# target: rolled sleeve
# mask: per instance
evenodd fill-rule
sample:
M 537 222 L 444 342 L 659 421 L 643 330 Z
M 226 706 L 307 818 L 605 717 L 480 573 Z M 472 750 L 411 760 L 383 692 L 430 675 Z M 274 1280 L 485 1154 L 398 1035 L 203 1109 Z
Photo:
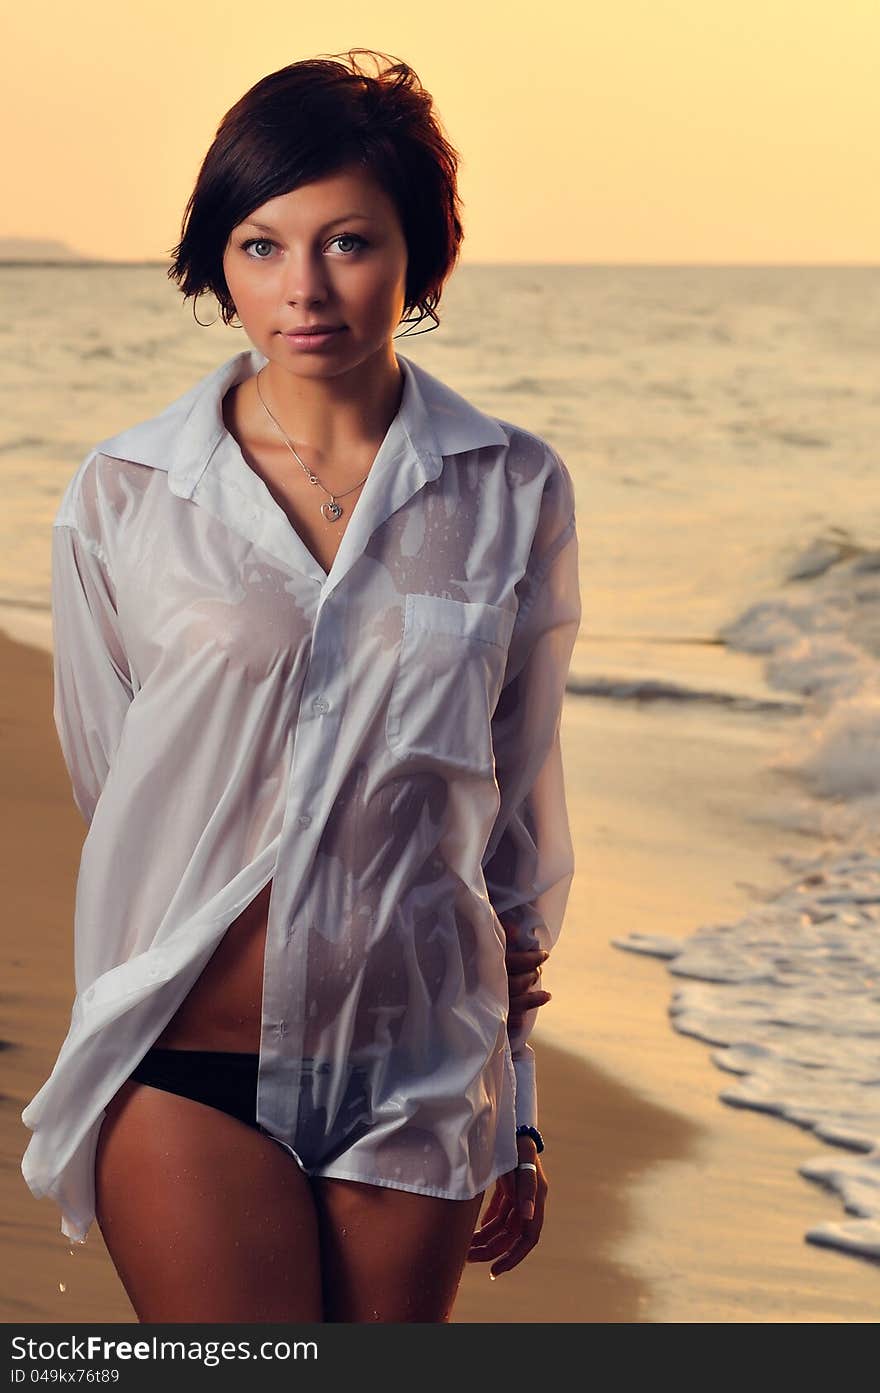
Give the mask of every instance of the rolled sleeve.
M 501 797 L 497 818 L 482 862 L 489 899 L 505 930 L 509 948 L 552 950 L 561 929 L 575 867 L 574 852 L 567 811 L 560 734 L 561 715 L 567 676 L 581 617 L 576 523 L 573 511 L 542 548 L 524 587 L 510 648 L 505 682 L 492 720 L 497 779 Z M 528 1041 L 539 1011 L 534 1007 L 509 1034 L 516 1079 L 516 1124 L 537 1125 L 537 1094 L 534 1051 Z M 562 462 L 556 511 L 564 500 L 573 509 L 573 489 Z

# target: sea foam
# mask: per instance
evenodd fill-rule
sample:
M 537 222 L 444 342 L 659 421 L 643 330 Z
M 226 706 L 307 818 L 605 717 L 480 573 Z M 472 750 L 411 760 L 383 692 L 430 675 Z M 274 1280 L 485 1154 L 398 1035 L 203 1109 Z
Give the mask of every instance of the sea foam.
M 789 737 L 771 765 L 789 777 L 789 791 L 771 808 L 756 809 L 756 818 L 823 838 L 823 851 L 809 858 L 783 853 L 781 883 L 769 888 L 752 887 L 755 907 L 735 922 L 705 924 L 683 940 L 637 933 L 612 940 L 615 947 L 667 959 L 669 973 L 687 981 L 675 990 L 668 1010 L 675 1030 L 711 1043 L 713 1064 L 736 1078 L 718 1094 L 724 1103 L 776 1115 L 801 1127 L 835 1148 L 805 1160 L 798 1173 L 838 1194 L 850 1219 L 820 1223 L 805 1232 L 808 1241 L 880 1261 L 880 552 L 838 533 L 818 538 L 796 557 L 782 586 L 721 630 L 719 637 L 731 647 L 764 655 L 766 683 L 776 690 L 799 693 L 804 705 L 787 727 Z

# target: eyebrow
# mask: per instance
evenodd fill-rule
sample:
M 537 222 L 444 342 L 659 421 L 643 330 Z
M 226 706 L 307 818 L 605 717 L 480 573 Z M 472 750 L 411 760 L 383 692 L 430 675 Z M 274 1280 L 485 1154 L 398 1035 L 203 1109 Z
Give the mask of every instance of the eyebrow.
M 370 215 L 354 211 L 335 217 L 326 223 L 318 230 L 322 232 L 328 228 L 342 221 L 363 220 L 370 221 Z M 276 230 L 269 225 L 250 219 L 245 219 L 241 225 L 254 227 L 261 231 L 274 235 Z

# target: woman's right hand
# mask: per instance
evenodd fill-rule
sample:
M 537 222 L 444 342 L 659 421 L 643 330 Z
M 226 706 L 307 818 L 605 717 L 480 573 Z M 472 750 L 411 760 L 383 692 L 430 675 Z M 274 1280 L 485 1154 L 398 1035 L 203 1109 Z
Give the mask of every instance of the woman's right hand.
M 535 1165 L 535 1170 L 517 1168 L 498 1177 L 492 1197 L 482 1217 L 481 1227 L 474 1232 L 467 1256 L 468 1263 L 491 1261 L 490 1275 L 493 1279 L 519 1264 L 539 1241 L 544 1221 L 548 1185 L 534 1139 L 525 1135 L 517 1138 L 518 1161 Z

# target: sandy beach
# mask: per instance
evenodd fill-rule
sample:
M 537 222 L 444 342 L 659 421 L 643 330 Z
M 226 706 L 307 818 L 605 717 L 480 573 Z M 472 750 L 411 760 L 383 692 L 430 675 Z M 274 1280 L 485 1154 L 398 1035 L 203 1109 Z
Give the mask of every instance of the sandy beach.
M 718 864 L 694 854 L 686 823 L 695 790 L 684 777 L 671 786 L 638 779 L 641 754 L 631 713 L 583 701 L 567 711 L 565 735 L 574 833 L 583 849 L 570 914 L 571 953 L 577 956 L 585 1033 L 590 1063 L 536 1033 L 541 1121 L 551 1190 L 542 1242 L 518 1268 L 491 1283 L 487 1263 L 467 1266 L 453 1319 L 460 1322 L 875 1321 L 879 1276 L 875 1266 L 804 1242 L 803 1231 L 823 1218 L 841 1216 L 839 1202 L 797 1176 L 796 1165 L 822 1148 L 812 1138 L 771 1118 L 726 1107 L 716 1098 L 725 1077 L 711 1065 L 705 1045 L 675 1035 L 666 1018 L 671 983 L 662 964 L 613 949 L 608 940 L 638 928 L 684 935 L 702 916 L 732 912 L 743 892 L 726 883 L 719 867 L 728 848 L 716 846 Z M 46 1077 L 66 1030 L 72 998 L 72 920 L 76 872 L 84 827 L 72 800 L 51 717 L 51 656 L 0 635 L 3 842 L 9 911 L 2 946 L 6 1009 L 2 1043 L 2 1212 L 9 1248 L 0 1283 L 0 1318 L 6 1322 L 135 1320 L 95 1223 L 84 1248 L 68 1248 L 55 1203 L 32 1199 L 18 1169 L 28 1135 L 19 1113 Z M 734 806 L 742 749 L 713 740 L 710 767 L 702 767 L 698 724 L 683 722 L 681 750 L 665 747 L 664 758 L 700 778 L 716 781 L 720 800 Z M 738 847 L 737 876 L 758 881 L 767 868 L 766 836 L 755 827 L 753 847 Z M 648 838 L 631 835 L 634 821 L 655 828 L 651 798 L 664 816 L 663 857 Z M 565 990 L 562 943 L 558 965 L 546 982 L 556 1000 Z

